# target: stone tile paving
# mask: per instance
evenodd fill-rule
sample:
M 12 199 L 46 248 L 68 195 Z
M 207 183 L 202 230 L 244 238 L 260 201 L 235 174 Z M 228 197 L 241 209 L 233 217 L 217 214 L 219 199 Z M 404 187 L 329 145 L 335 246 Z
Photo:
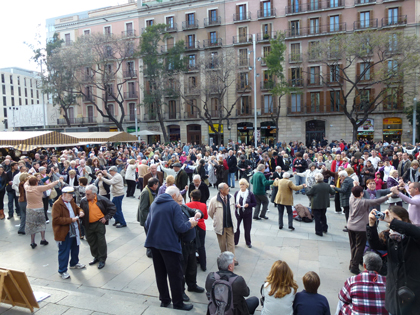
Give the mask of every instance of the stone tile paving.
M 101 270 L 90 266 L 83 270 L 70 270 L 71 280 L 62 280 L 57 273 L 58 265 L 57 248 L 54 241 L 51 224 L 47 225 L 46 239 L 51 243 L 47 246 L 39 245 L 33 251 L 30 247 L 30 236 L 21 236 L 17 234 L 19 219 L 0 221 L 0 266 L 25 271 L 34 290 L 51 293 L 51 297 L 40 303 L 40 309 L 36 310 L 36 314 L 96 314 L 142 314 L 146 315 L 167 314 L 205 314 L 207 302 L 206 294 L 188 293 L 194 306 L 193 312 L 184 312 L 160 308 L 154 274 L 152 260 L 148 258 L 144 247 L 145 235 L 143 229 L 136 220 L 138 198 L 123 198 L 123 210 L 128 225 L 127 229 L 117 229 L 111 226 L 107 226 L 108 257 L 105 268 Z M 274 261 L 280 259 L 286 261 L 292 269 L 299 287 L 299 291 L 303 289 L 302 276 L 308 271 L 315 271 L 321 276 L 321 285 L 319 292 L 327 297 L 333 313 L 337 304 L 337 294 L 347 277 L 352 275 L 348 270 L 350 253 L 347 233 L 342 232 L 345 220 L 343 215 L 335 214 L 332 207 L 328 211 L 329 233 L 323 237 L 314 235 L 314 223 L 293 222 L 296 230 L 292 232 L 287 229 L 278 230 L 278 213 L 273 204 L 269 204 L 268 220 L 254 221 L 251 232 L 253 249 L 246 248 L 242 230 L 240 242 L 236 248 L 236 255 L 240 265 L 234 271 L 244 277 L 251 290 L 251 295 L 260 296 L 260 288 Z M 213 230 L 211 218 L 206 223 L 207 229 L 206 242 L 207 260 L 207 272 L 202 272 L 199 267 L 197 278 L 198 285 L 203 286 L 208 272 L 217 270 L 216 258 L 220 251 Z M 29 310 L 0 303 L 0 314 L 28 314 Z M 87 242 L 83 240 L 80 249 L 80 262 L 87 264 L 92 259 Z M 307 196 L 295 195 L 295 203 L 308 204 Z M 216 195 L 216 190 L 210 187 L 211 196 Z M 37 235 L 37 244 L 41 238 Z

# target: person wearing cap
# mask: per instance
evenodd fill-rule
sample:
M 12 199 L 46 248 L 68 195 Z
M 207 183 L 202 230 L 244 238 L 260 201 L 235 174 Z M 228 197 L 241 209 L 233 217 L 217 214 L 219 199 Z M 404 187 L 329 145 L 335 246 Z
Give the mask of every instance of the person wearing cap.
M 111 186 L 110 191 L 113 197 L 112 201 L 116 207 L 116 212 L 114 216 L 115 221 L 114 225 L 118 228 L 123 228 L 127 226 L 122 210 L 122 201 L 124 197 L 125 192 L 124 191 L 124 182 L 122 176 L 118 173 L 116 165 L 109 168 L 109 174 L 106 170 L 102 171 L 103 175 L 104 176 L 100 176 L 100 180 Z
M 106 230 L 104 225 L 108 225 L 109 220 L 114 216 L 117 210 L 115 203 L 111 202 L 108 198 L 98 195 L 98 188 L 94 185 L 88 185 L 85 190 L 85 196 L 81 201 L 80 206 L 86 215 L 82 220 L 82 222 L 86 232 L 86 238 L 90 247 L 91 253 L 94 259 L 88 264 L 91 265 L 98 263 L 98 269 L 102 269 L 104 267 L 107 256 L 107 246 L 105 236 Z
M 54 238 L 58 246 L 58 259 L 59 267 L 58 271 L 62 279 L 67 279 L 71 276 L 67 273 L 70 256 L 70 269 L 81 269 L 85 268 L 85 265 L 79 262 L 79 252 L 81 228 L 79 218 L 82 218 L 85 214 L 83 210 L 77 206 L 73 198 L 74 188 L 67 186 L 62 189 L 62 194 L 53 205 L 52 210 L 52 225 L 54 234 Z

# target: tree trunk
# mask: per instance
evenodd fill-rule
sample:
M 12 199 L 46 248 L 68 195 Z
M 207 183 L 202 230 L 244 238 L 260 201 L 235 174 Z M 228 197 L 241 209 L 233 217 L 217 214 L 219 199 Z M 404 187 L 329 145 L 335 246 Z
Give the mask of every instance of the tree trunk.
M 357 124 L 352 124 L 353 129 L 352 140 L 353 143 L 357 141 L 357 128 L 358 130 Z
M 159 109 L 157 113 L 158 117 L 158 118 L 161 128 L 163 134 L 164 142 L 165 143 L 169 142 L 168 135 L 167 137 L 166 127 L 165 129 L 163 118 L 160 110 Z

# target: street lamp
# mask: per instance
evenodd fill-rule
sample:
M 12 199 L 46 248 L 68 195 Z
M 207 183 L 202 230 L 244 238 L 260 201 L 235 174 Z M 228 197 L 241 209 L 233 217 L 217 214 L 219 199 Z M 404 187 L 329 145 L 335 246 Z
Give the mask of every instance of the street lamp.
M 137 105 L 135 105 L 135 110 L 134 108 L 135 112 L 135 130 L 136 140 L 138 143 L 138 134 L 137 119 Z
M 416 140 L 416 114 L 417 104 L 417 100 L 418 99 L 414 98 L 413 110 L 413 133 L 412 142 L 413 146 L 415 146 Z

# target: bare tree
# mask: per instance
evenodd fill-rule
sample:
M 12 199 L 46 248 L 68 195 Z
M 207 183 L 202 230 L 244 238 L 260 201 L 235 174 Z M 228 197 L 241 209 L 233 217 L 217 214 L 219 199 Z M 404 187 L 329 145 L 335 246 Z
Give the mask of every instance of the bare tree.
M 320 42 L 316 45 L 312 45 L 308 51 L 308 59 L 316 60 L 325 65 L 324 70 L 316 74 L 308 74 L 314 76 L 319 76 L 318 81 L 328 89 L 327 103 L 344 113 L 353 126 L 353 141 L 356 140 L 358 127 L 364 123 L 371 113 L 380 108 L 388 109 L 403 110 L 404 97 L 414 93 L 414 79 L 420 63 L 420 49 L 419 40 L 412 36 L 404 36 L 402 32 L 380 31 L 365 31 L 342 35 L 338 35 Z
M 75 43 L 69 44 L 61 48 L 58 57 L 66 67 L 70 73 L 73 69 L 73 77 L 75 84 L 72 93 L 83 98 L 83 102 L 92 104 L 101 116 L 115 123 L 118 129 L 123 131 L 123 124 L 125 116 L 125 101 L 128 99 L 138 100 L 139 96 L 137 88 L 138 85 L 135 80 L 138 76 L 135 64 L 135 60 L 138 56 L 138 41 L 133 32 L 129 34 L 124 34 L 120 36 L 109 34 L 93 34 L 80 37 Z M 119 118 L 115 115 L 114 108 L 114 104 L 117 104 L 121 115 Z
M 251 91 L 248 67 L 246 67 L 246 71 L 237 73 L 237 60 L 233 49 L 226 49 L 219 54 L 209 53 L 203 60 L 192 63 L 188 59 L 188 67 L 193 70 L 198 70 L 195 75 L 186 77 L 184 89 L 180 94 L 185 103 L 187 114 L 191 117 L 197 117 L 204 121 L 214 133 L 216 138 L 216 143 L 221 143 L 222 127 L 223 121 L 227 121 L 237 109 L 239 113 L 251 112 L 252 109 L 250 101 L 242 104 L 240 101 L 242 96 Z M 205 78 L 204 82 L 199 80 L 200 77 Z M 190 77 L 198 78 L 192 81 Z

